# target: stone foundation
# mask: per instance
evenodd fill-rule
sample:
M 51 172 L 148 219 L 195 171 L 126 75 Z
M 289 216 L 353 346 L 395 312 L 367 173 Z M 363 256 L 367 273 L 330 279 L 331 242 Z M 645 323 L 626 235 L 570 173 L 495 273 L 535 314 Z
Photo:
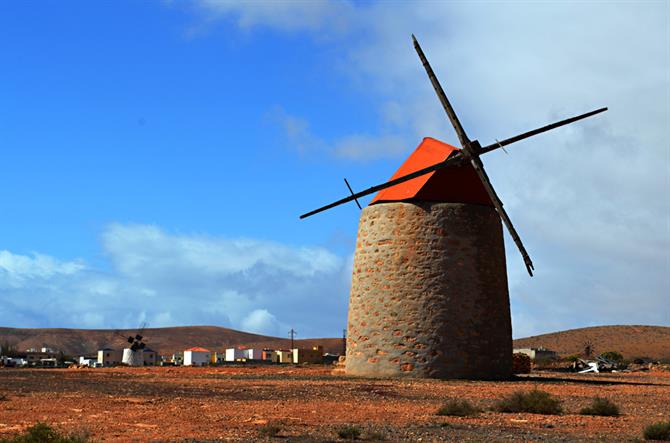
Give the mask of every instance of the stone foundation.
M 504 379 L 512 375 L 512 335 L 503 238 L 500 219 L 492 207 L 457 203 L 396 202 L 375 204 L 364 209 L 360 219 L 349 306 L 346 370 L 347 375 L 393 377 L 400 376 L 437 378 Z

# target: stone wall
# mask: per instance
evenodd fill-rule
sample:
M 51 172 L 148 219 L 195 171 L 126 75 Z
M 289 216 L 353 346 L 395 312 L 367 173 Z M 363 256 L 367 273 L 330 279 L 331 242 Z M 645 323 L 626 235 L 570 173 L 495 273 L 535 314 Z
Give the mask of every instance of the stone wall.
M 369 376 L 396 376 L 479 379 L 501 379 L 510 377 L 512 372 L 512 343 L 510 310 L 501 222 L 494 209 L 488 206 L 451 203 L 396 202 L 375 204 L 364 209 L 360 220 L 354 264 L 349 308 L 346 371 L 348 375 Z

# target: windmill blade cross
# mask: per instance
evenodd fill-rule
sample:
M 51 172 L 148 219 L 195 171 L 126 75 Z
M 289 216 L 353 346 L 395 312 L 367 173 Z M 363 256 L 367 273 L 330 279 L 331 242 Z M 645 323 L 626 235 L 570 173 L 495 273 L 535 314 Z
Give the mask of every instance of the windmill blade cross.
M 464 156 L 459 152 L 454 152 L 449 158 L 444 161 L 379 185 L 372 186 L 366 190 L 359 192 L 309 212 L 301 215 L 300 220 L 324 211 L 390 187 L 450 165 L 456 165 L 464 160 Z M 607 110 L 609 108 L 600 108 L 600 109 L 544 126 L 478 149 L 479 154 L 485 154 L 521 140 L 594 115 Z
M 466 158 L 469 160 L 480 179 L 496 210 L 514 241 L 522 256 L 528 272 L 531 277 L 534 269 L 532 261 L 509 217 L 503 207 L 503 203 L 498 196 L 487 174 L 479 157 L 481 151 L 481 147 L 477 141 L 471 142 L 465 133 L 442 87 L 432 69 L 416 38 L 412 35 L 414 46 L 439 99 L 448 117 L 455 129 L 461 143 Z M 505 145 L 498 143 L 499 148 Z

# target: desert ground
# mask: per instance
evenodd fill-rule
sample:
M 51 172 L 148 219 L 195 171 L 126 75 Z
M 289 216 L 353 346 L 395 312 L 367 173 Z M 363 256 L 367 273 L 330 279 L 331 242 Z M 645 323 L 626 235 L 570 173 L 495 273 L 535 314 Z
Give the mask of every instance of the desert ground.
M 658 371 L 609 374 L 576 374 L 541 372 L 503 382 L 428 380 L 357 379 L 331 374 L 332 366 L 277 366 L 173 367 L 80 369 L 0 369 L 0 422 L 0 437 L 10 437 L 39 421 L 48 423 L 62 431 L 88 435 L 95 441 L 269 441 L 263 430 L 269 422 L 281 428 L 276 441 L 338 441 L 337 429 L 345 424 L 360 427 L 362 440 L 409 441 L 632 441 L 641 438 L 642 428 L 654 422 L 670 419 L 670 372 Z M 563 415 L 508 414 L 489 411 L 497 399 L 516 390 L 530 390 L 536 388 L 548 391 L 563 400 Z M 447 399 L 466 398 L 486 411 L 473 418 L 437 416 L 436 411 Z M 620 406 L 622 415 L 618 417 L 581 416 L 577 412 L 595 396 L 607 397 Z

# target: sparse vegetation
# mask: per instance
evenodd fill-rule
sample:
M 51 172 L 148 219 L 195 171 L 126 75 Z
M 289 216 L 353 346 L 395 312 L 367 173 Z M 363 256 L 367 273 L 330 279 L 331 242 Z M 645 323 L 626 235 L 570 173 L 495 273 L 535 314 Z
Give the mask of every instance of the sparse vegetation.
M 464 400 L 450 400 L 445 404 L 437 411 L 437 415 L 446 416 L 458 416 L 460 417 L 473 416 L 477 415 L 480 411 L 477 407 L 473 406 L 468 400 L 462 399 Z
M 649 440 L 670 440 L 670 420 L 665 422 L 658 422 L 650 425 L 645 428 L 643 432 L 644 439 Z
M 259 433 L 263 436 L 271 438 L 273 438 L 277 436 L 281 430 L 281 428 L 278 424 L 274 423 L 267 423 L 259 428 Z
M 384 441 L 386 440 L 386 436 L 383 432 L 377 431 L 368 431 L 365 436 L 367 441 Z
M 347 440 L 358 440 L 361 435 L 361 431 L 359 427 L 352 425 L 347 425 L 341 427 L 337 429 L 337 433 L 340 438 Z
M 622 354 L 618 352 L 614 351 L 609 351 L 601 354 L 600 357 L 606 359 L 615 363 L 619 363 L 623 362 L 624 358 Z
M 22 434 L 17 435 L 11 439 L 1 439 L 0 443 L 86 443 L 90 442 L 90 438 L 88 436 L 68 435 L 62 433 L 45 423 L 39 423 L 38 423 L 29 428 Z
M 619 410 L 618 406 L 609 400 L 605 398 L 596 397 L 592 402 L 590 406 L 581 409 L 580 414 L 585 415 L 610 416 L 619 416 Z
M 562 413 L 561 401 L 547 392 L 535 389 L 531 391 L 517 391 L 499 401 L 496 405 L 495 409 L 500 412 L 523 412 L 541 414 L 549 414 L 554 415 Z

